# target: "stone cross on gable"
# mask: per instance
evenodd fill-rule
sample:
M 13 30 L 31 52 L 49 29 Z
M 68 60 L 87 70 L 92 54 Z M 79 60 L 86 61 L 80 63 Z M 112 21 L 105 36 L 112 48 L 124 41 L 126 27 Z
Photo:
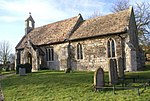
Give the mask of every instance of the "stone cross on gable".
M 29 12 L 29 15 L 31 15 L 31 12 Z

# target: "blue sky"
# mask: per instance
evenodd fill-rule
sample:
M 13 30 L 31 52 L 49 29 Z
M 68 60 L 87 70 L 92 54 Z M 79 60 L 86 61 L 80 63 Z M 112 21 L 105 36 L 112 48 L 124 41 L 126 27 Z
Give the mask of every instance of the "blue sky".
M 12 49 L 12 52 L 15 53 L 15 47 L 25 33 L 24 31 L 25 25 L 24 21 L 26 20 L 29 15 L 29 12 L 33 13 L 31 14 L 35 21 L 35 25 L 36 27 L 40 26 L 54 22 L 68 18 L 78 15 L 80 12 L 85 20 L 86 19 L 95 12 L 99 12 L 103 15 L 111 13 L 111 9 L 112 5 L 116 0 L 0 0 L 0 42 L 4 41 L 9 41 L 10 44 Z M 131 0 L 131 3 L 134 4 L 137 2 L 147 1 L 148 3 L 148 0 Z

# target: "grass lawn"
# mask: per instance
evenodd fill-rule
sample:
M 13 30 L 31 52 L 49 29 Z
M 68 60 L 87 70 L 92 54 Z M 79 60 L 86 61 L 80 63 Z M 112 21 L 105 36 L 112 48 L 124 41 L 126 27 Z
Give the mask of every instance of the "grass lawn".
M 14 73 L 16 71 L 0 71 L 0 75 L 11 74 L 9 73 Z
M 139 96 L 137 95 L 137 91 L 132 89 L 133 90 L 117 90 L 115 95 L 114 95 L 112 90 L 108 89 L 103 91 L 95 92 L 93 88 L 93 80 L 94 72 L 77 72 L 69 73 L 67 74 L 63 72 L 53 71 L 40 71 L 36 73 L 31 73 L 26 76 L 22 76 L 16 75 L 10 77 L 4 78 L 6 79 L 1 80 L 1 83 L 3 88 L 3 92 L 5 97 L 5 101 L 149 101 L 150 99 L 150 87 L 149 87 Z M 127 73 L 127 76 L 135 76 L 140 75 L 138 76 L 143 77 L 150 78 L 150 70 L 144 70 L 146 71 L 142 71 L 131 73 Z M 108 80 L 108 73 L 105 73 L 105 76 L 107 82 Z M 143 88 L 139 89 L 142 90 Z

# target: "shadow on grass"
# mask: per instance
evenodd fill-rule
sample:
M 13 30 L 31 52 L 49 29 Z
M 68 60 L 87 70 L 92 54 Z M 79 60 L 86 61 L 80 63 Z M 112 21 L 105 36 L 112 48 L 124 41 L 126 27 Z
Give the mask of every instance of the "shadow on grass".
M 150 69 L 150 65 L 147 65 L 142 68 L 139 68 L 138 71 L 149 71 Z

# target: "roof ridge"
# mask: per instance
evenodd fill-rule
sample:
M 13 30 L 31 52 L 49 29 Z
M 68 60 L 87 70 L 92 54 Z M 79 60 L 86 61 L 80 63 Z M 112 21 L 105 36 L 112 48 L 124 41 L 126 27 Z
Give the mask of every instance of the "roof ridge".
M 66 38 L 71 39 L 79 39 L 87 37 L 91 37 L 101 35 L 107 35 L 108 33 L 112 34 L 114 33 L 123 32 L 125 27 L 126 27 L 129 22 L 131 11 L 131 9 L 128 9 L 115 13 L 97 17 L 85 20 L 83 20 L 81 14 L 79 14 L 76 16 L 62 20 L 51 23 L 38 27 L 37 27 L 27 34 L 35 45 L 43 45 L 57 43 L 65 42 L 65 40 Z M 22 38 L 22 39 L 17 46 L 16 49 L 20 49 L 24 47 L 24 44 L 27 39 L 26 38 Z
M 101 35 L 107 35 L 108 33 L 110 34 L 114 34 L 120 32 L 125 32 L 125 29 L 128 24 L 129 24 L 129 20 L 131 15 L 130 9 L 127 9 L 116 13 L 104 15 L 105 16 L 100 16 L 93 18 L 88 19 L 83 22 L 80 26 L 73 34 L 70 39 L 72 40 L 75 39 L 79 39 L 87 37 L 91 37 Z
M 79 15 L 69 18 L 55 22 L 51 23 L 41 26 L 35 28 L 23 38 L 22 39 L 16 47 L 16 49 L 20 49 L 24 47 L 23 43 L 24 43 L 26 39 L 27 41 L 27 36 L 29 36 L 32 41 L 35 45 L 44 44 L 45 44 L 57 41 L 64 41 L 65 37 L 66 39 L 66 34 L 70 33 L 68 32 L 73 30 L 74 30 L 74 29 L 76 25 L 76 24 L 81 17 L 80 13 Z M 48 37 L 45 37 L 46 36 Z M 45 41 L 42 41 L 43 40 Z
M 86 19 L 89 20 L 90 20 L 103 17 L 114 15 L 128 11 L 129 12 L 134 8 L 130 7 L 129 8 L 118 12 L 108 14 L 100 16 L 99 16 L 92 18 Z M 85 21 L 86 21 L 86 20 L 85 19 Z

